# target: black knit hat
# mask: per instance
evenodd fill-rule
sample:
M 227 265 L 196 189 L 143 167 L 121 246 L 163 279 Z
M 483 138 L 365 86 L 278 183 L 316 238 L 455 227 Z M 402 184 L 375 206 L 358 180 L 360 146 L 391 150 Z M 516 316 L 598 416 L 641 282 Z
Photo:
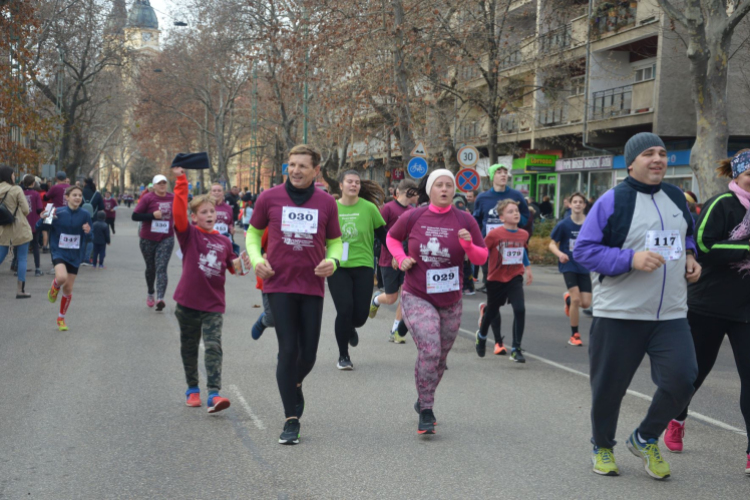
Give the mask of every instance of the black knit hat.
M 210 164 L 207 152 L 201 152 L 199 153 L 178 153 L 172 163 L 170 168 L 179 167 L 186 169 L 197 170 L 210 169 Z
M 665 149 L 667 149 L 660 137 L 655 134 L 647 132 L 641 132 L 630 138 L 626 144 L 624 154 L 626 167 L 629 167 L 639 155 L 650 148 L 659 146 Z

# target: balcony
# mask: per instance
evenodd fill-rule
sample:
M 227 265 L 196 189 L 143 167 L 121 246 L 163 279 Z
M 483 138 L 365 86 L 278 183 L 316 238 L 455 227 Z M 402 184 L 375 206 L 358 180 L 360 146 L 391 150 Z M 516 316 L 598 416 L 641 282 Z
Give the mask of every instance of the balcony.
M 609 1 L 600 3 L 595 10 L 592 23 L 592 38 L 600 38 L 612 34 L 629 27 L 635 26 L 637 16 L 638 4 L 638 0 L 618 0 L 616 1 Z
M 572 28 L 571 24 L 567 24 L 554 30 L 550 31 L 539 37 L 539 50 L 541 54 L 546 54 L 567 49 L 571 46 L 572 36 Z
M 548 127 L 568 124 L 568 104 L 565 100 L 561 102 L 556 102 L 548 103 L 539 107 L 537 110 L 537 123 L 539 127 Z
M 511 134 L 520 132 L 519 123 L 519 117 L 517 113 L 510 113 L 502 115 L 500 118 L 499 129 L 500 134 Z
M 504 56 L 506 57 L 501 56 L 499 65 L 499 69 L 502 70 L 515 66 L 519 65 L 523 60 L 521 49 L 517 49 Z
M 593 93 L 591 114 L 589 119 L 596 120 L 628 115 L 632 113 L 633 85 L 618 87 Z

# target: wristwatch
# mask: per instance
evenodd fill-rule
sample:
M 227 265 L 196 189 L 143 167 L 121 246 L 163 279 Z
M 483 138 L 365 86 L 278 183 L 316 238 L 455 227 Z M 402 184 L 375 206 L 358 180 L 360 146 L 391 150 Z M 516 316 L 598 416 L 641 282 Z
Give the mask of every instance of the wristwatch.
M 331 259 L 333 260 L 335 265 L 335 269 L 338 269 L 340 267 L 340 263 L 339 259 L 333 258 Z

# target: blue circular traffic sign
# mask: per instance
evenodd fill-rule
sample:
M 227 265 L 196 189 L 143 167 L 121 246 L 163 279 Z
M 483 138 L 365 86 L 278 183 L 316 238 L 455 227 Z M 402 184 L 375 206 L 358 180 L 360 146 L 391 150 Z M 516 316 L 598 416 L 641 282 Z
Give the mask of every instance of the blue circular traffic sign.
M 480 182 L 479 176 L 475 170 L 468 168 L 464 168 L 459 171 L 456 175 L 456 187 L 463 192 L 467 192 L 477 190 L 479 186 Z
M 420 179 L 426 175 L 428 170 L 428 166 L 427 161 L 423 158 L 419 157 L 415 157 L 410 160 L 407 167 L 407 171 L 410 176 L 415 179 Z

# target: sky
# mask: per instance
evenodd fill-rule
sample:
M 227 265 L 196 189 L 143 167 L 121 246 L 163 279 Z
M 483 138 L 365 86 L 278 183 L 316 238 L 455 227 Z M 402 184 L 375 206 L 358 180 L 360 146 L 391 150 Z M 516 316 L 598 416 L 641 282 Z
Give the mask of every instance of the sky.
M 167 31 L 172 28 L 174 19 L 167 15 L 179 9 L 180 4 L 183 4 L 182 0 L 150 0 L 150 3 L 156 12 L 159 22 L 160 29 L 163 31 Z M 128 9 L 132 3 L 132 0 L 127 0 Z

